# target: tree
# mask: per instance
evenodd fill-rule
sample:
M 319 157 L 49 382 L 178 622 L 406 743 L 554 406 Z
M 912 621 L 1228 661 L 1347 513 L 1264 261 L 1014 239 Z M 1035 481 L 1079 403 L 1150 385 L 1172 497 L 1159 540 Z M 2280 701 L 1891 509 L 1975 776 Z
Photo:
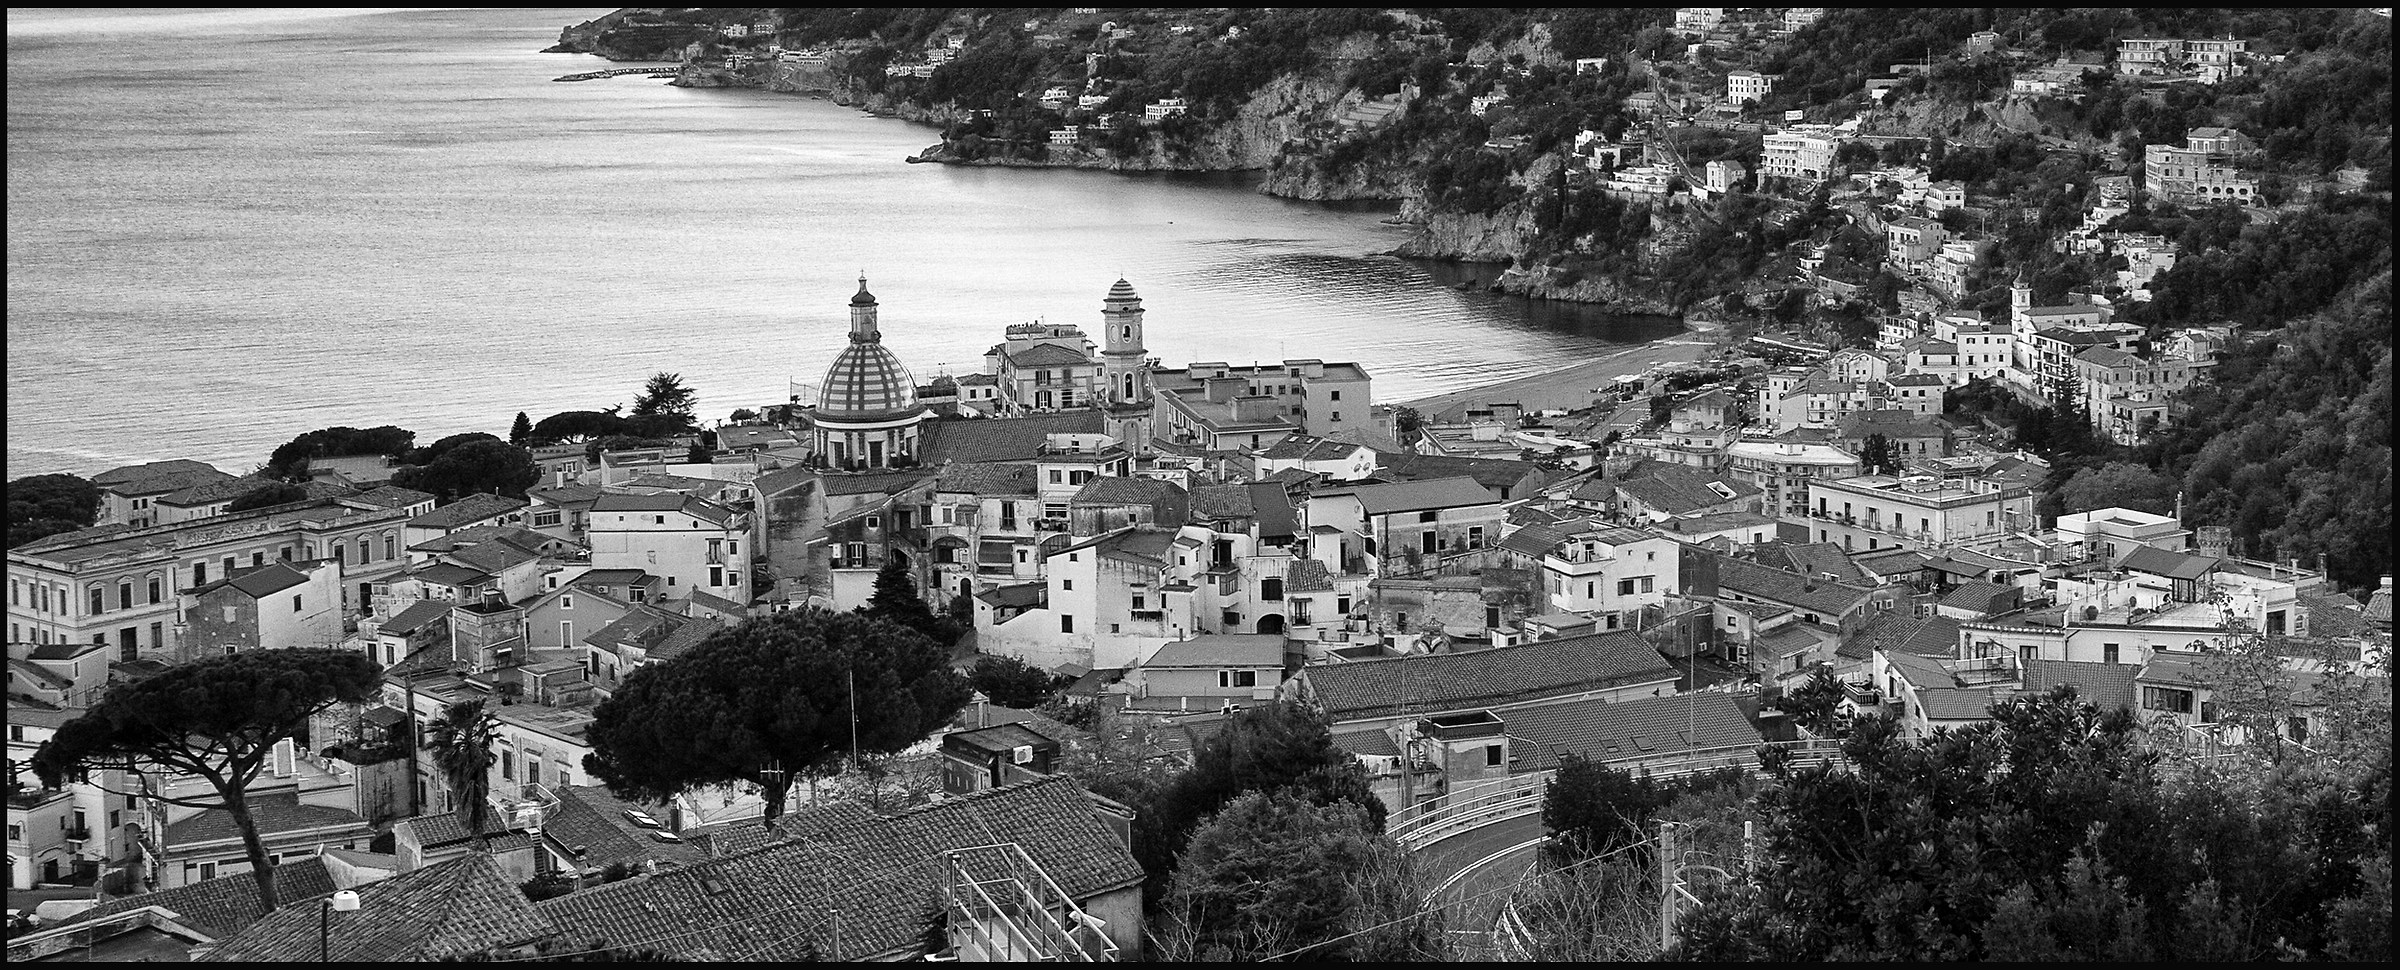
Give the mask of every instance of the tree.
M 687 427 L 691 424 L 697 403 L 696 392 L 685 384 L 678 373 L 660 372 L 650 377 L 637 397 L 631 410 L 632 417 L 666 417 L 678 419 L 682 425 Z
M 619 691 L 596 709 L 587 736 L 594 750 L 585 768 L 622 797 L 656 801 L 702 785 L 747 782 L 761 787 L 769 822 L 781 814 L 789 786 L 802 777 L 829 777 L 843 767 L 855 745 L 860 754 L 896 752 L 918 742 L 945 724 L 964 706 L 971 690 L 951 667 L 946 649 L 914 631 L 863 615 L 808 609 L 757 617 L 712 635 L 679 658 L 638 666 Z
M 69 474 L 46 474 L 18 478 L 8 483 L 6 494 L 8 531 L 7 548 L 14 548 L 51 535 L 91 526 L 96 520 L 101 499 L 99 489 L 88 480 Z
M 1055 691 L 1056 677 L 1018 658 L 998 655 L 985 655 L 977 658 L 968 675 L 971 685 L 994 703 L 1009 707 L 1029 709 L 1040 707 L 1047 702 Z
M 233 499 L 226 507 L 227 513 L 244 511 L 304 500 L 309 496 L 307 488 L 295 483 L 276 481 L 255 488 Z
M 488 815 L 489 771 L 496 758 L 494 750 L 498 718 L 487 710 L 482 698 L 454 702 L 445 708 L 442 715 L 429 725 L 422 747 L 431 756 L 435 769 L 441 774 L 454 801 L 452 809 L 468 832 L 481 839 Z
M 746 408 L 740 408 L 733 411 L 729 416 L 728 420 L 734 424 L 745 424 L 757 421 L 761 418 L 756 411 Z
M 1405 406 L 1395 407 L 1393 414 L 1395 431 L 1404 447 L 1413 447 L 1417 439 L 1422 436 L 1424 423 L 1422 414 L 1415 408 Z
M 304 481 L 308 476 L 308 460 L 312 458 L 363 455 L 399 456 L 413 448 L 414 433 L 389 424 L 365 430 L 344 426 L 336 426 L 303 433 L 274 450 L 261 474 L 290 481 Z
M 1320 715 L 1289 703 L 1278 702 L 1240 710 L 1193 750 L 1191 767 L 1155 787 L 1137 808 L 1142 835 L 1135 840 L 1135 852 L 1161 899 L 1177 858 L 1200 821 L 1243 792 L 1288 789 L 1316 803 L 1352 802 L 1364 809 L 1376 832 L 1381 830 L 1386 809 L 1370 788 L 1362 765 L 1346 751 L 1334 745 L 1329 727 Z
M 1885 716 L 1861 717 L 1842 744 L 1846 765 L 1795 768 L 1780 749 L 1763 759 L 1775 782 L 1758 797 L 1762 865 L 1751 880 L 1706 887 L 1679 923 L 1679 956 L 1688 959 L 1968 960 L 2043 957 L 2205 959 L 2329 951 L 2343 905 L 2373 906 L 2372 861 L 2389 852 L 2390 751 L 2388 725 L 2371 762 L 2345 773 L 2271 772 L 2272 784 L 2243 783 L 2215 765 L 2164 775 L 2131 710 L 2100 711 L 2063 686 L 2043 696 L 2022 695 L 1991 706 L 1989 721 L 1911 741 Z
M 471 494 L 488 493 L 520 497 L 540 479 L 540 469 L 528 450 L 484 435 L 481 440 L 468 441 L 445 450 L 428 465 L 403 467 L 394 472 L 393 484 L 435 494 L 446 503 Z
M 560 412 L 544 418 L 532 426 L 527 447 L 601 438 L 623 432 L 624 419 L 611 411 L 585 411 Z
M 946 645 L 955 638 L 955 631 L 943 631 L 938 618 L 918 594 L 904 559 L 897 555 L 887 557 L 877 573 L 869 601 L 858 610 L 861 614 L 921 633 Z M 946 632 L 951 634 L 948 639 L 943 639 Z
M 1162 938 L 1164 960 L 1251 961 L 1279 958 L 1348 962 L 1439 960 L 1445 950 L 1440 910 L 1423 905 L 1427 889 L 1406 850 L 1381 833 L 1362 806 L 1349 802 L 1317 803 L 1287 790 L 1244 793 L 1225 805 L 1195 832 L 1179 861 L 1165 907 L 1170 919 Z
M 512 444 L 520 446 L 530 446 L 532 434 L 532 424 L 526 411 L 518 412 L 512 425 L 508 441 Z
M 2070 513 L 2117 507 L 2159 514 L 2170 514 L 2174 508 L 2175 483 L 2170 479 L 2142 465 L 2130 462 L 2115 461 L 2074 471 L 2057 493 L 2063 510 Z
M 1545 853 L 1560 861 L 1576 861 L 1611 852 L 1620 846 L 1641 840 L 1649 817 L 1667 801 L 1660 788 L 1649 779 L 1570 753 L 1563 757 L 1552 780 L 1545 786 L 1541 813 L 1544 827 L 1551 840 L 1545 847 Z
M 1828 667 L 1819 666 L 1801 686 L 1786 692 L 1773 705 L 1776 709 L 1793 716 L 1796 722 L 1816 736 L 1833 736 L 1843 728 L 1839 719 L 1840 705 L 1846 691 Z
M 168 804 L 226 811 L 240 833 L 266 912 L 280 906 L 271 865 L 244 793 L 266 765 L 277 743 L 303 735 L 313 714 L 337 703 L 362 703 L 374 697 L 381 684 L 381 668 L 359 651 L 295 648 L 258 650 L 178 665 L 144 679 L 114 683 L 99 702 L 66 724 L 34 754 L 33 769 L 44 784 L 53 787 L 92 770 L 164 772 L 197 776 L 211 785 L 216 800 L 158 796 Z
M 1880 433 L 1868 434 L 1861 444 L 1860 459 L 1862 466 L 1871 473 L 1897 474 L 1900 470 L 1900 464 L 1888 437 Z

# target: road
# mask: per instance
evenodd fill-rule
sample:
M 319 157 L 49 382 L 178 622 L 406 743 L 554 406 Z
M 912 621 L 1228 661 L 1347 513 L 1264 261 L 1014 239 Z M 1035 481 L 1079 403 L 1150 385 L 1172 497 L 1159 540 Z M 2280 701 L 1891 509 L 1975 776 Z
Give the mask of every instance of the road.
M 1489 928 L 1507 893 L 1534 862 L 1538 849 L 1521 846 L 1545 835 L 1538 810 L 1526 815 L 1466 830 L 1429 846 L 1415 854 L 1428 886 L 1440 887 L 1433 901 L 1446 909 L 1446 922 L 1453 931 L 1481 931 Z

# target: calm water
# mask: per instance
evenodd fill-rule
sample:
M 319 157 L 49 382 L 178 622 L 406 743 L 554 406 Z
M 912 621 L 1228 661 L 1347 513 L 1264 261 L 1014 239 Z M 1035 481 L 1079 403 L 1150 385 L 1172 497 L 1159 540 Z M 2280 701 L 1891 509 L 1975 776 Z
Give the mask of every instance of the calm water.
M 899 161 L 938 139 L 933 130 L 803 98 L 752 91 L 684 90 L 638 76 L 561 84 L 550 78 L 611 65 L 590 56 L 537 54 L 565 26 L 605 11 L 11 13 L 7 19 L 7 475 L 97 471 L 121 462 L 189 456 L 243 472 L 297 432 L 330 425 L 399 424 L 430 440 L 470 429 L 504 433 L 513 416 L 628 403 L 646 374 L 675 370 L 699 390 L 704 417 L 785 399 L 788 380 L 815 383 L 844 339 L 847 300 L 862 269 L 881 301 L 884 338 L 920 376 L 973 372 L 1004 325 L 1043 317 L 1095 327 L 1102 295 L 1121 274 L 1145 297 L 1150 351 L 1169 363 L 1320 357 L 1363 362 L 1385 402 L 1536 371 L 1679 331 L 1674 321 L 1630 319 L 1449 289 L 1458 271 L 1378 256 L 1403 238 L 1375 212 L 1278 200 L 1250 192 L 1251 179 L 911 166 Z

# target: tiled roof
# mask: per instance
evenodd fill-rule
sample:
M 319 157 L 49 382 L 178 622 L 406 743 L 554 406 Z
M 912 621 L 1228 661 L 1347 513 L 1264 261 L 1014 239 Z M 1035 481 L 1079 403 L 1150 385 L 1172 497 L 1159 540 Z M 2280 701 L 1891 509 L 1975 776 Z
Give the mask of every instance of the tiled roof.
M 1387 733 L 1378 729 L 1337 733 L 1333 735 L 1333 745 L 1354 755 L 1369 756 L 1397 757 L 1402 753 Z
M 1158 505 L 1181 509 L 1186 503 L 1184 490 L 1173 483 L 1151 479 L 1110 476 L 1095 476 L 1070 498 L 1071 503 L 1091 505 Z
M 1987 717 L 1994 702 L 2005 699 L 2007 693 L 1993 688 L 1932 688 L 1918 690 L 1917 697 L 1923 716 L 1929 720 L 1973 720 Z
M 489 573 L 461 565 L 443 562 L 434 562 L 411 571 L 410 576 L 421 581 L 437 585 L 450 586 L 461 586 L 492 578 Z
M 245 568 L 228 579 L 193 591 L 197 593 L 220 586 L 228 586 L 253 599 L 263 598 L 305 583 L 309 578 L 308 573 L 283 562 L 274 562 L 262 566 Z
M 407 527 L 448 530 L 477 523 L 524 508 L 529 504 L 525 499 L 486 493 L 476 493 L 408 520 Z
M 1497 495 L 1507 490 L 1509 498 L 1524 498 L 1526 493 L 1515 490 L 1530 477 L 1539 480 L 1542 476 L 1542 468 L 1530 462 L 1508 459 L 1424 455 L 1411 452 L 1396 452 L 1379 458 L 1378 477 L 1393 481 L 1424 481 L 1461 477 L 1471 478 Z
M 93 907 L 44 928 L 55 929 L 89 922 L 143 907 L 158 906 L 178 914 L 178 922 L 221 940 L 235 934 L 264 916 L 254 875 L 244 872 L 154 892 L 108 898 Z M 275 867 L 275 883 L 281 906 L 294 908 L 335 891 L 336 886 L 321 857 L 289 860 Z
M 542 815 L 542 838 L 573 855 L 579 868 L 604 867 L 614 863 L 638 864 L 648 859 L 691 865 L 707 856 L 701 847 L 689 841 L 668 843 L 647 835 L 651 830 L 634 824 L 622 814 L 627 809 L 638 809 L 658 818 L 667 813 L 659 806 L 623 801 L 600 786 L 565 786 L 548 789 L 557 799 Z
M 2030 693 L 2045 694 L 2053 687 L 2063 684 L 2075 687 L 2079 698 L 2095 705 L 2104 711 L 2120 708 L 2132 708 L 2136 699 L 2135 679 L 2140 669 L 2134 665 L 2034 659 L 2022 663 L 2024 689 Z
M 2138 547 L 2119 564 L 2125 570 L 2149 573 L 2173 579 L 2196 580 L 2214 570 L 2219 563 L 2214 558 L 2188 555 L 2148 546 Z
M 260 476 L 244 476 L 200 483 L 176 490 L 155 499 L 158 503 L 180 507 L 195 507 L 233 499 L 259 488 L 278 484 L 275 480 Z
M 1047 587 L 1045 583 L 1037 581 L 996 587 L 976 594 L 978 599 L 995 606 L 1018 608 L 1028 608 L 1038 605 L 1043 601 Z
M 1028 462 L 953 462 L 941 469 L 937 477 L 936 491 L 985 495 L 1032 496 L 1038 493 L 1037 468 Z
M 1944 689 L 1956 687 L 1958 682 L 1955 676 L 1937 660 L 1904 651 L 1883 651 L 1887 664 L 1920 690 L 1931 688 Z
M 1220 634 L 1163 644 L 1141 663 L 1144 668 L 1190 667 L 1281 667 L 1284 662 L 1285 650 L 1284 638 L 1279 634 Z
M 472 854 L 360 887 L 360 908 L 357 912 L 331 914 L 321 926 L 319 906 L 285 906 L 198 957 L 205 962 L 282 962 L 315 960 L 322 947 L 331 962 L 346 963 L 432 961 L 534 942 L 557 934 L 559 927 L 540 915 L 491 854 Z
M 1772 533 L 1777 519 L 1754 512 L 1734 511 L 1671 519 L 1658 523 L 1658 527 L 1682 534 L 1690 535 L 1746 529 Z
M 1831 576 L 1837 581 L 1857 584 L 1866 579 L 1866 575 L 1837 544 L 1826 542 L 1804 543 L 1778 543 L 1773 548 L 1781 555 L 1790 570 L 1809 576 Z
M 1985 581 L 1978 580 L 1960 584 L 1939 601 L 1939 606 L 1972 610 L 1987 614 L 2009 607 L 2005 602 L 2013 588 Z
M 1363 446 L 1348 442 L 1341 442 L 1306 434 L 1291 434 L 1260 453 L 1259 457 L 1271 460 L 1327 461 L 1345 459 Z
M 1165 566 L 1167 551 L 1173 544 L 1176 535 L 1173 531 L 1143 527 L 1132 527 L 1093 538 L 1050 554 L 1088 549 L 1094 549 L 1097 555 L 1141 562 L 1154 566 Z
M 1759 744 L 1762 735 L 1729 693 L 1695 692 L 1677 696 L 1614 702 L 1591 700 L 1523 708 L 1502 713 L 1505 733 L 1517 739 L 1515 771 L 1532 771 L 1552 767 L 1561 753 L 1603 760 L 1630 759 L 1687 749 Z
M 1455 477 L 1429 480 L 1392 483 L 1322 491 L 1317 494 L 1348 494 L 1354 496 L 1369 516 L 1491 504 L 1501 501 L 1496 494 L 1470 478 Z
M 570 484 L 553 487 L 531 489 L 528 493 L 529 498 L 539 500 L 548 504 L 561 507 L 588 506 L 605 491 L 598 485 Z
M 623 881 L 547 900 L 536 907 L 561 925 L 615 944 L 647 941 L 686 959 L 769 959 L 812 944 L 828 960 L 857 960 L 914 951 L 947 876 L 948 853 L 1014 841 L 1068 894 L 1082 900 L 1138 883 L 1143 871 L 1113 834 L 1094 816 L 1094 802 L 1072 779 L 1055 777 L 973 793 L 883 818 L 851 805 L 806 810 L 784 816 L 776 827 L 785 839 L 642 879 Z M 698 925 L 712 928 L 705 935 L 689 932 Z
M 1908 612 L 1896 610 L 1875 615 L 1854 634 L 1844 640 L 1839 650 L 1845 656 L 1863 658 L 1878 650 L 1929 657 L 1951 657 L 1957 653 L 1959 620 L 1938 616 L 1917 617 Z
M 1286 594 L 1325 591 L 1334 589 L 1329 572 L 1323 561 L 1307 558 L 1294 558 L 1287 568 L 1285 578 L 1285 590 Z
M 725 627 L 717 619 L 686 619 L 647 650 L 649 659 L 655 661 L 672 659 L 685 653 Z
M 421 600 L 413 603 L 380 625 L 379 629 L 382 633 L 404 636 L 415 632 L 429 623 L 446 618 L 455 605 L 447 601 L 433 600 Z
M 1706 508 L 1748 499 L 1761 494 L 1760 489 L 1724 475 L 1709 475 L 1674 467 L 1658 467 L 1640 476 L 1619 480 L 1614 488 L 1651 510 L 1677 516 L 1697 513 Z M 1713 488 L 1711 484 L 1723 487 L 1730 495 Z
M 261 837 L 322 829 L 354 828 L 364 831 L 371 828 L 366 820 L 354 812 L 344 809 L 299 803 L 296 792 L 252 797 L 245 802 Z M 171 850 L 217 842 L 237 842 L 242 837 L 229 812 L 223 809 L 209 809 L 167 825 L 164 842 Z
M 1067 365 L 1089 365 L 1093 361 L 1082 352 L 1055 344 L 1043 343 L 1008 355 L 1010 362 L 1018 367 L 1047 367 Z
M 828 496 L 875 494 L 892 495 L 907 491 L 934 476 L 929 468 L 894 472 L 861 474 L 827 474 L 822 476 L 821 487 Z
M 1534 558 L 1543 557 L 1569 537 L 1599 531 L 1605 527 L 1589 519 L 1577 519 L 1550 524 L 1529 524 L 1515 530 L 1502 538 L 1498 544 L 1500 548 Z
M 1425 714 L 1535 700 L 1623 684 L 1673 679 L 1674 669 L 1644 640 L 1626 632 L 1612 632 L 1464 653 L 1379 659 L 1308 668 L 1301 672 L 1319 703 L 1338 722 L 1407 712 Z
M 11 672 L 24 675 L 42 686 L 55 690 L 70 690 L 74 682 L 65 677 L 29 660 L 12 657 L 7 660 Z
M 943 462 L 1032 461 L 1051 434 L 1093 434 L 1105 432 L 1105 415 L 1097 409 L 1080 409 L 1056 413 L 1004 418 L 932 421 L 922 425 L 918 459 L 930 466 Z
M 1301 526 L 1298 510 L 1293 506 L 1290 494 L 1277 482 L 1255 482 L 1247 485 L 1257 535 L 1262 539 L 1271 541 L 1278 537 L 1298 535 Z
M 2203 686 L 2213 679 L 2207 668 L 2208 658 L 2199 654 L 2161 651 L 2153 653 L 2137 674 L 2137 680 L 2146 683 L 2158 683 L 2185 686 Z
M 1840 437 L 1847 439 L 1863 438 L 1870 435 L 1881 434 L 1889 438 L 1928 438 L 1945 436 L 1941 426 L 1912 412 L 1898 409 L 1852 411 L 1838 419 L 1837 427 Z
M 1872 594 L 1874 590 L 1823 580 L 1812 580 L 1800 574 L 1720 555 L 1717 559 L 1719 589 L 1817 613 L 1829 620 L 1847 612 Z
M 1249 517 L 1255 514 L 1250 502 L 1250 493 L 1244 484 L 1203 485 L 1193 488 L 1190 493 L 1191 513 L 1194 521 L 1205 521 Z
M 150 494 L 154 491 L 167 491 L 206 481 L 220 480 L 234 477 L 207 464 L 192 460 L 177 459 L 113 468 L 94 475 L 89 480 L 104 489 L 133 482 L 144 482 L 137 494 Z M 158 480 L 153 488 L 152 479 Z
M 2365 619 L 2372 624 L 2390 625 L 2392 621 L 2391 612 L 2392 590 L 2388 585 L 2379 588 L 2370 595 L 2363 609 Z

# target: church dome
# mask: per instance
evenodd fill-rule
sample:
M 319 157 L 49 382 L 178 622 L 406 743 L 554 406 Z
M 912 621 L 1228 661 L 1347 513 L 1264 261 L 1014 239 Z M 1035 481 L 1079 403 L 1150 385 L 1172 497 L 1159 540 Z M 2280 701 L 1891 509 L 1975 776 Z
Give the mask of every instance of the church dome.
M 824 379 L 817 415 L 819 421 L 876 421 L 907 416 L 924 411 L 917 398 L 913 376 L 888 349 L 875 342 L 854 341 L 834 360 Z
M 836 357 L 825 376 L 816 415 L 818 422 L 852 423 L 893 420 L 921 414 L 926 409 L 919 403 L 912 373 L 881 343 L 875 298 L 867 291 L 863 277 L 857 295 L 851 300 L 851 323 L 848 346 Z
M 1136 301 L 1140 299 L 1133 288 L 1127 280 L 1119 278 L 1108 292 L 1105 298 L 1105 302 L 1127 302 Z

